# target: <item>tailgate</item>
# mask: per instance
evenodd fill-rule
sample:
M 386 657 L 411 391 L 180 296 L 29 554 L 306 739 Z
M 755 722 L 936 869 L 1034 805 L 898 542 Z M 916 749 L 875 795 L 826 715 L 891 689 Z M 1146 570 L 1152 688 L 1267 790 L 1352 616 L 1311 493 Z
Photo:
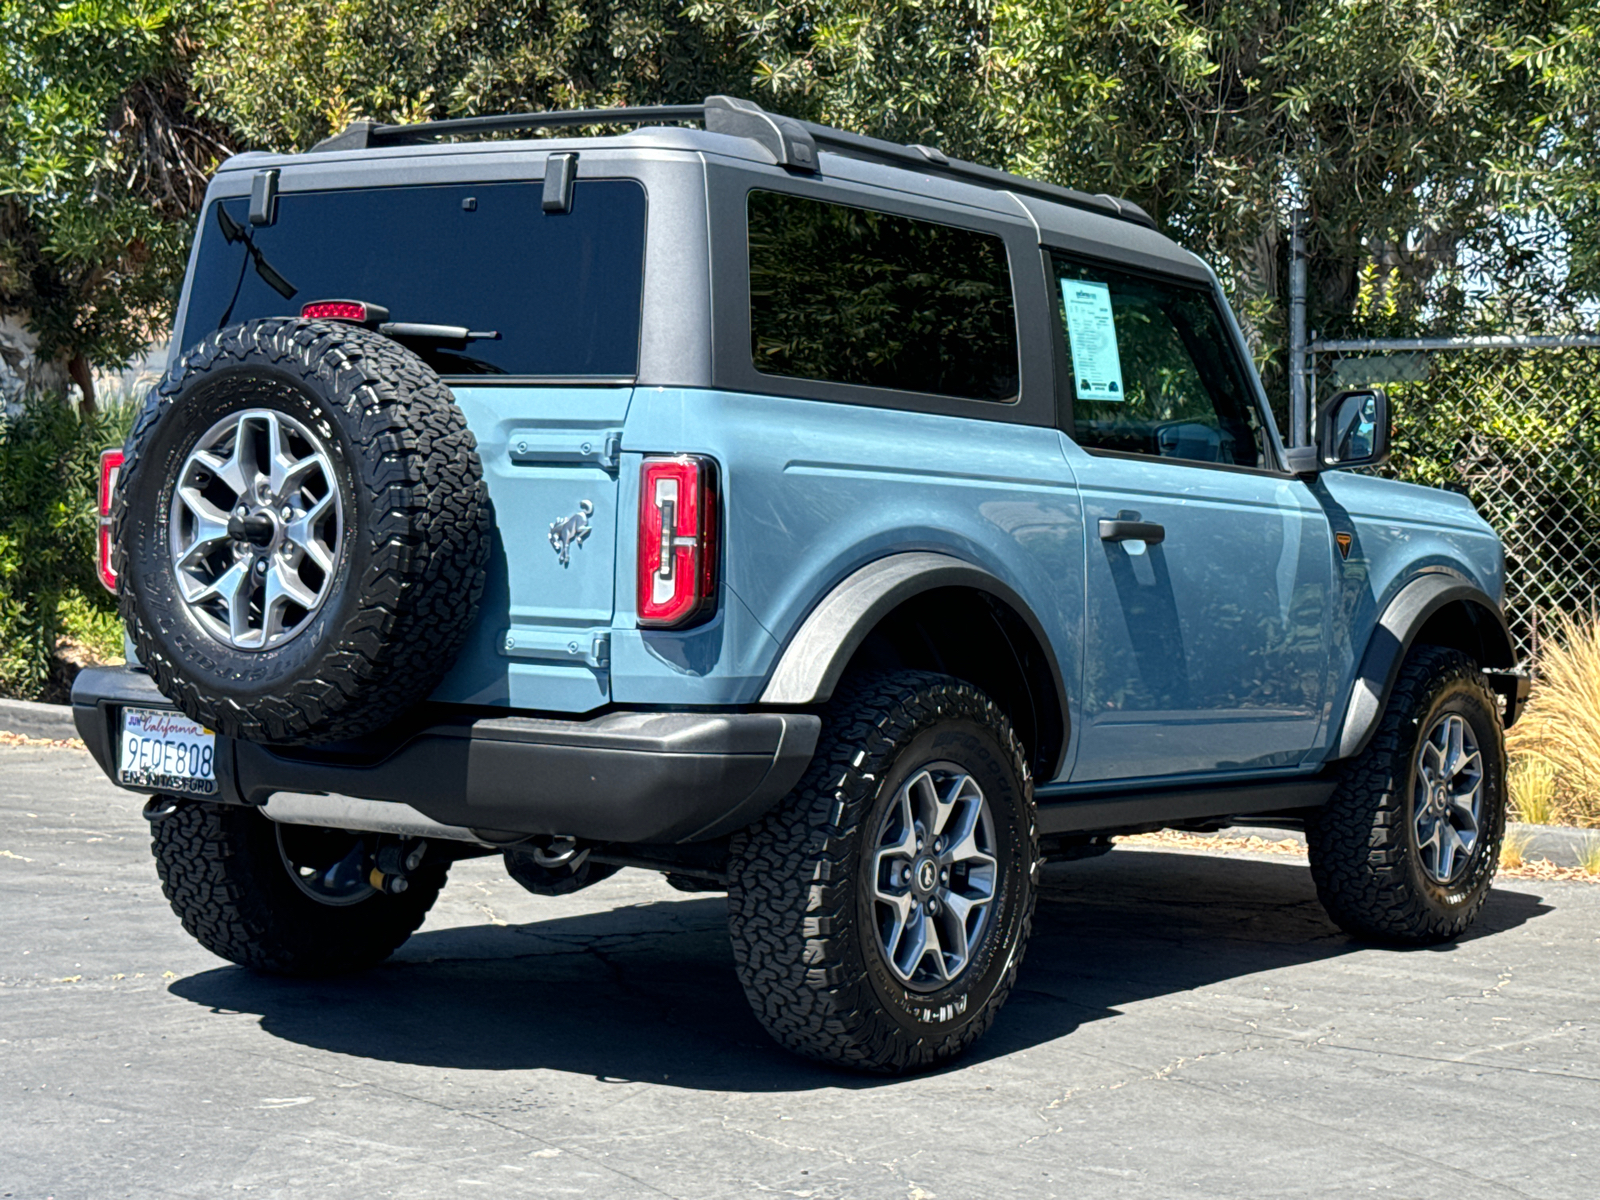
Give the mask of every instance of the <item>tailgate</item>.
M 581 713 L 609 701 L 609 646 L 614 600 L 621 431 L 633 389 L 626 387 L 473 387 L 459 384 L 452 389 L 476 437 L 496 523 L 484 598 L 475 627 L 455 666 L 432 697 L 440 701 Z

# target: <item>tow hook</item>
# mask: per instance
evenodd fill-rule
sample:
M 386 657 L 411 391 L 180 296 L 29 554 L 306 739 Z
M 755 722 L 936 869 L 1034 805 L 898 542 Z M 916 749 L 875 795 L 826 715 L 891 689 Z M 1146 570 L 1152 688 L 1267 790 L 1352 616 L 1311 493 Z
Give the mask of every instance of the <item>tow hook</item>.
M 142 810 L 142 814 L 148 822 L 154 823 L 172 815 L 180 808 L 182 801 L 170 796 L 156 795 L 147 800 Z
M 381 846 L 375 856 L 375 863 L 369 875 L 368 882 L 374 889 L 386 894 L 399 895 L 409 888 L 407 874 L 420 868 L 425 858 L 428 844 L 425 840 L 419 840 L 410 846 L 392 843 Z

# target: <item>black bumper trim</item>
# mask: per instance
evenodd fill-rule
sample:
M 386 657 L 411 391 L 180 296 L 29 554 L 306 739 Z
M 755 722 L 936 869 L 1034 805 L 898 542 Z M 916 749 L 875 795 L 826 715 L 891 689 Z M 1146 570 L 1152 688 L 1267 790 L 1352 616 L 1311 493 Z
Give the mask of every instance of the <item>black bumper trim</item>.
M 1531 694 L 1531 678 L 1528 674 L 1515 671 L 1485 670 L 1484 675 L 1492 690 L 1504 699 L 1503 724 L 1508 729 L 1516 722 Z
M 218 737 L 217 761 L 223 800 L 261 805 L 275 792 L 326 793 L 407 804 L 442 824 L 518 834 L 551 834 L 618 843 L 672 843 L 715 839 L 755 821 L 788 792 L 809 764 L 820 729 L 820 718 L 809 713 L 621 712 L 576 721 L 511 716 L 465 719 L 407 733 L 379 760 L 357 762 Z M 105 772 L 114 779 L 114 723 L 121 705 L 173 708 L 143 672 L 115 668 L 83 671 L 73 689 L 74 716 L 81 736 Z

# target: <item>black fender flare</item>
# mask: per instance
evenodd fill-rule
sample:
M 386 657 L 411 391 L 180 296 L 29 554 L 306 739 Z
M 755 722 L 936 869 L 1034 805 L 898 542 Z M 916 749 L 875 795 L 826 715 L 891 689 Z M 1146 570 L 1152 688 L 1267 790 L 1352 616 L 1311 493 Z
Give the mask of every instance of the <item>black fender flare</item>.
M 1374 628 L 1355 677 L 1331 759 L 1347 759 L 1362 752 L 1374 734 L 1407 654 L 1426 623 L 1448 605 L 1464 601 L 1472 615 L 1484 647 L 1482 666 L 1490 676 L 1490 685 L 1508 698 L 1506 724 L 1515 719 L 1519 694 L 1517 677 L 1492 668 L 1509 668 L 1516 662 L 1513 642 L 1500 606 L 1479 587 L 1457 574 L 1439 571 L 1421 575 L 1406 583 L 1388 603 Z
M 901 604 L 919 594 L 939 588 L 965 587 L 989 594 L 1012 610 L 1027 626 L 1048 665 L 1062 721 L 1062 756 L 1069 739 L 1070 712 L 1064 679 L 1051 641 L 1029 605 L 1007 584 L 983 568 L 945 553 L 918 551 L 893 554 L 860 567 L 829 591 L 803 620 L 782 651 L 759 699 L 761 705 L 806 706 L 828 701 L 852 657 L 879 622 Z

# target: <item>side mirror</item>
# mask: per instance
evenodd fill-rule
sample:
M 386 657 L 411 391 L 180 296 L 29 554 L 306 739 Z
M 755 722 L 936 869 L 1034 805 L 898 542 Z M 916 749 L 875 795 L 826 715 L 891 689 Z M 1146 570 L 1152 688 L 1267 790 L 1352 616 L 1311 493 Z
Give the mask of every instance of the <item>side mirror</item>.
M 1342 391 L 1321 408 L 1318 421 L 1317 450 L 1320 465 L 1329 469 L 1379 465 L 1388 458 L 1390 421 L 1387 395 L 1381 388 Z

